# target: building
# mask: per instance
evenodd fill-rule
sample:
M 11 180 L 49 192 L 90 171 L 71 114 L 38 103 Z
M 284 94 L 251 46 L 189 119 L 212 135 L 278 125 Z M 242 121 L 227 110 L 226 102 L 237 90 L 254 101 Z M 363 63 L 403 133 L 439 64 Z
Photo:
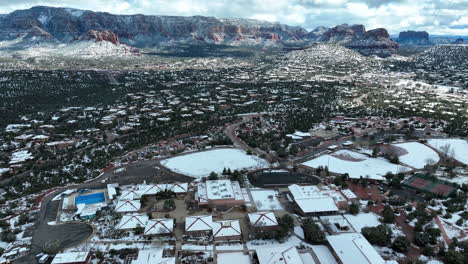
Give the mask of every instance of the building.
M 259 264 L 305 264 L 295 246 L 290 247 L 286 246 L 284 247 L 264 247 L 256 249 L 257 254 L 259 262 Z
M 185 219 L 185 231 L 187 234 L 194 235 L 204 235 L 212 233 L 212 227 L 213 223 L 211 215 L 202 215 L 200 216 L 187 216 Z
M 139 250 L 137 259 L 133 260 L 130 264 L 176 264 L 175 259 L 176 258 L 172 257 L 167 258 L 163 257 L 163 250 L 161 249 L 152 249 L 148 250 Z
M 195 195 L 195 199 L 197 200 L 199 206 L 207 206 L 212 208 L 223 209 L 227 209 L 238 206 L 244 205 L 249 198 L 245 197 L 239 184 L 239 182 L 226 180 L 209 180 L 204 183 L 200 182 L 198 185 L 198 189 Z
M 61 253 L 56 255 L 51 263 L 52 264 L 87 264 L 90 262 L 91 258 L 91 254 L 88 252 L 71 252 L 67 253 Z
M 237 220 L 225 220 L 223 221 L 213 221 L 212 228 L 213 232 L 213 236 L 215 240 L 241 240 L 242 238 L 241 230 L 239 221 Z
M 172 192 L 176 194 L 177 195 L 185 195 L 188 191 L 188 183 L 175 183 L 171 184 L 147 184 L 139 185 L 138 188 L 137 192 L 138 192 L 140 196 L 149 195 L 155 195 L 162 192 Z
M 384 260 L 378 253 L 370 243 L 364 238 L 362 234 L 358 233 L 343 233 L 338 235 L 326 236 L 327 240 L 331 248 L 333 253 L 340 264 L 354 264 L 358 263 L 363 264 L 384 264 L 389 263 Z
M 172 219 L 151 219 L 146 222 L 145 226 L 144 235 L 147 236 L 152 236 L 165 235 L 172 234 L 173 232 L 174 224 L 174 220 Z
M 119 200 L 123 201 L 124 200 L 128 201 L 129 200 L 140 200 L 142 196 L 138 191 L 132 190 L 126 190 L 125 192 L 124 190 L 119 198 Z
M 337 191 L 322 191 L 316 186 L 308 185 L 310 186 L 301 186 L 294 184 L 288 187 L 298 208 L 303 215 L 309 215 L 332 214 L 337 213 L 339 209 L 335 200 L 331 195 L 331 193 L 335 193 Z
M 122 214 L 135 213 L 140 211 L 141 205 L 140 201 L 138 200 L 120 200 L 115 207 L 115 212 Z
M 273 212 L 256 212 L 252 213 L 249 213 L 248 215 L 250 226 L 257 228 L 265 228 L 267 229 L 274 228 L 278 227 L 278 223 L 276 218 Z
M 149 219 L 148 215 L 144 214 L 127 214 L 129 215 L 124 215 L 121 220 L 117 227 L 117 229 L 126 231 L 130 231 L 133 230 L 138 227 L 144 228 L 146 224 Z

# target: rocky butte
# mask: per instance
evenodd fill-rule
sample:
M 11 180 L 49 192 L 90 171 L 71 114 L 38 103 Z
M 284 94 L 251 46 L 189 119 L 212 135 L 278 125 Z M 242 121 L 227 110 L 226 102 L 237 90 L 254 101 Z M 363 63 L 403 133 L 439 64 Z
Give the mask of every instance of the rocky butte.
M 399 33 L 398 42 L 403 45 L 430 45 L 432 44 L 429 39 L 429 35 L 427 32 L 423 31 L 405 31 Z

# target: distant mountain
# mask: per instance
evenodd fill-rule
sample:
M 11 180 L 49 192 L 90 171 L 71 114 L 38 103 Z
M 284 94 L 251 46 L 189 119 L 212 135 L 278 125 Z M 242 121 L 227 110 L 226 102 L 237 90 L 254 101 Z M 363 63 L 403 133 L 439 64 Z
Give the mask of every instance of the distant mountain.
M 463 38 L 459 38 L 457 39 L 453 42 L 451 43 L 454 44 L 464 44 L 465 42 L 465 40 Z
M 430 34 L 425 31 L 403 31 L 405 32 L 400 32 L 397 41 L 399 43 L 402 45 L 432 45 L 432 44 L 429 39 L 429 35 Z
M 205 43 L 212 44 L 263 46 L 305 45 L 315 42 L 334 43 L 346 46 L 367 55 L 386 56 L 396 52 L 399 45 L 392 40 L 385 29 L 377 29 L 368 31 L 361 25 L 342 25 L 332 28 L 320 27 L 310 32 L 300 27 L 249 19 L 220 19 L 212 17 L 194 16 L 190 17 L 172 16 L 118 15 L 107 13 L 65 8 L 38 6 L 25 10 L 18 10 L 0 17 L 0 41 L 15 41 L 21 39 L 21 47 L 31 46 L 44 45 L 50 45 L 56 43 L 69 44 L 81 39 L 90 32 L 111 32 L 116 35 L 121 43 L 138 48 L 164 45 L 191 44 Z M 30 38 L 26 36 L 35 36 Z
M 399 44 L 392 40 L 386 29 L 380 28 L 367 31 L 363 25 L 350 25 L 344 24 L 329 29 L 325 31 L 316 38 L 316 41 L 322 43 L 331 43 L 338 44 L 357 51 L 365 55 L 371 55 L 388 56 L 397 52 Z
M 316 28 L 315 29 L 308 33 L 308 39 L 312 40 L 316 40 L 327 32 L 327 31 L 331 29 L 326 27 L 320 26 Z
M 139 47 L 153 46 L 161 42 L 179 41 L 184 42 L 199 40 L 209 43 L 222 43 L 226 44 L 245 41 L 255 44 L 267 41 L 295 41 L 306 40 L 308 32 L 301 27 L 297 27 L 248 19 L 221 19 L 197 16 L 190 17 L 168 16 L 121 15 L 64 8 L 58 8 L 38 6 L 30 9 L 14 11 L 0 19 L 0 40 L 7 40 L 25 34 L 33 27 L 38 27 L 51 34 L 54 38 L 63 43 L 70 42 L 79 38 L 84 34 L 92 30 L 103 31 L 111 31 L 117 34 L 123 43 Z

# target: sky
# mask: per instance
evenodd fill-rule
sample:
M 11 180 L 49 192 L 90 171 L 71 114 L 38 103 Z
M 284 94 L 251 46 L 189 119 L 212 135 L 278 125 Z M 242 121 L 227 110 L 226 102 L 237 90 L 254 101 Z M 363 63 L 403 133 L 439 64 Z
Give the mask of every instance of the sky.
M 463 35 L 468 36 L 468 0 L 0 0 L 0 14 L 6 14 L 18 9 L 25 9 L 38 5 L 68 7 L 119 14 L 173 15 L 190 16 L 194 15 L 213 16 L 220 18 L 232 17 L 257 19 L 297 26 L 301 26 L 307 30 L 311 30 L 318 26 L 325 26 L 329 27 L 344 23 L 351 24 L 364 24 L 369 29 L 384 27 L 392 34 L 407 30 L 424 30 L 433 35 Z

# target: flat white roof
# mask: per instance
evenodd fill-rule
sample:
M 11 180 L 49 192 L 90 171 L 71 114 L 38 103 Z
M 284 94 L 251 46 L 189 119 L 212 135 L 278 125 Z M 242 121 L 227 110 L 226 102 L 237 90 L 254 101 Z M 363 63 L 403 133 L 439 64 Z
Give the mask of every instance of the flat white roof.
M 185 230 L 188 231 L 203 231 L 212 230 L 212 216 L 210 215 L 202 215 L 200 216 L 187 216 L 185 219 Z
M 344 264 L 354 264 L 358 263 L 363 264 L 385 264 L 385 261 L 383 259 L 366 239 L 359 233 L 345 233 L 326 237 L 330 245 L 340 260 Z
M 139 250 L 137 259 L 133 260 L 130 264 L 175 264 L 175 259 L 174 257 L 168 258 L 163 258 L 163 249 L 150 249 L 148 250 Z
M 319 198 L 303 199 L 299 200 L 295 200 L 297 204 L 301 209 L 304 213 L 313 213 L 326 212 L 330 212 L 339 211 L 338 207 L 337 207 L 333 198 L 329 197 L 321 197 Z
M 235 181 L 225 180 L 210 180 L 205 183 L 201 182 L 198 185 L 198 190 L 197 195 L 199 202 L 204 203 L 202 202 L 207 202 L 210 200 L 235 199 L 235 200 L 244 201 L 244 196 L 241 188 L 239 182 Z
M 240 225 L 238 220 L 225 220 L 223 221 L 214 221 L 212 226 L 213 228 L 213 236 L 216 237 L 238 236 L 242 235 L 241 234 L 241 230 Z
M 305 213 L 330 212 L 339 210 L 335 202 L 345 200 L 345 198 L 338 192 L 334 190 L 321 190 L 316 186 L 310 185 L 306 186 L 302 186 L 294 184 L 288 187 L 296 203 L 301 209 Z
M 304 264 L 301 257 L 297 251 L 296 247 L 292 246 L 293 247 L 284 246 L 286 247 L 264 247 L 256 249 L 257 255 L 259 260 L 259 264 Z
M 61 253 L 56 255 L 53 260 L 51 264 L 64 264 L 69 263 L 84 262 L 87 258 L 89 254 L 89 252 L 70 252 L 68 253 Z
M 252 226 L 260 227 L 269 226 L 277 226 L 278 224 L 277 220 L 273 212 L 256 212 L 248 214 L 249 221 Z
M 208 199 L 212 200 L 221 199 L 227 199 L 234 198 L 235 196 L 232 186 L 231 181 L 227 180 L 214 180 L 212 181 L 207 181 L 206 184 L 207 195 Z

